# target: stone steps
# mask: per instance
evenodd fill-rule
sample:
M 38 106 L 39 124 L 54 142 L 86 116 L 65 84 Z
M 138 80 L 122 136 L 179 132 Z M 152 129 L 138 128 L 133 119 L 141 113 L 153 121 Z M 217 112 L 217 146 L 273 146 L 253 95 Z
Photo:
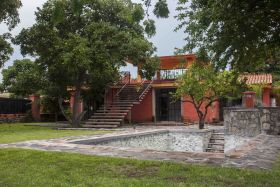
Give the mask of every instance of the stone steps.
M 206 148 L 206 152 L 219 153 L 224 153 L 224 149 L 208 148 Z
M 85 125 L 82 127 L 87 128 L 117 128 L 120 126 L 116 125 Z
M 101 122 L 99 121 L 108 122 L 121 122 L 124 120 L 120 118 L 121 119 L 114 119 L 108 118 L 110 119 L 105 118 L 107 119 L 102 118 L 98 118 L 96 119 L 89 119 L 89 122 Z
M 113 112 L 104 112 L 106 113 L 101 112 L 95 113 L 94 116 L 103 116 L 110 115 L 108 116 L 112 115 L 110 116 L 116 116 L 117 114 L 117 116 L 121 115 L 126 116 L 126 115 L 125 111 L 124 113 L 117 112 L 119 113 L 115 112 L 111 111 Z
M 213 145 L 224 146 L 224 143 L 208 143 L 208 145 Z
M 218 132 L 214 130 L 214 131 L 211 135 L 208 145 L 208 146 L 205 151 L 207 152 L 220 153 L 224 153 L 224 133 Z
M 129 112 L 131 110 L 121 109 L 104 109 L 102 110 L 97 110 L 98 113 L 110 113 L 114 112 L 125 113 Z
M 132 108 L 129 106 L 120 106 L 114 105 L 116 106 L 108 106 L 104 108 L 104 106 L 100 107 L 99 110 L 101 110 L 106 109 L 104 110 L 109 109 L 111 109 L 109 110 L 114 109 L 128 109 L 128 110 Z
M 116 115 L 117 116 L 111 115 L 104 115 L 106 116 L 102 116 L 102 120 L 103 119 L 109 119 L 107 118 L 112 119 L 122 119 L 126 116 L 122 116 Z M 92 118 L 88 120 L 97 119 L 101 119 L 101 117 L 101 116 L 95 115 L 91 117 Z
M 88 121 L 84 124 L 89 125 L 118 125 L 119 127 L 120 123 L 120 122 L 113 121 L 109 122 L 97 121 Z

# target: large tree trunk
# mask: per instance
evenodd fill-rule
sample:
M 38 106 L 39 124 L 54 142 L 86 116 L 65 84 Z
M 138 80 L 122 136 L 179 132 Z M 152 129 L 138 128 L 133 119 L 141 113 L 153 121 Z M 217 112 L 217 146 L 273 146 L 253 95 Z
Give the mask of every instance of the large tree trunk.
M 203 112 L 199 110 L 196 112 L 198 113 L 199 121 L 199 129 L 204 129 L 205 119 L 205 114 L 203 114 Z
M 81 88 L 78 86 L 77 85 L 74 95 L 73 109 L 72 114 L 72 127 L 76 128 L 80 126 L 80 116 L 78 112 L 78 108 L 80 100 L 81 92 Z
M 199 122 L 199 129 L 204 129 L 204 127 L 205 121 L 200 119 Z

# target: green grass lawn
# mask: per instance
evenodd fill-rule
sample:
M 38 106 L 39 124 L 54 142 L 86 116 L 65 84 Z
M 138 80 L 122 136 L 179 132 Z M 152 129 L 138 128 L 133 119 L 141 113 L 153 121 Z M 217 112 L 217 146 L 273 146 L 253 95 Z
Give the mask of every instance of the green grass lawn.
M 154 187 L 161 186 L 165 187 L 170 186 L 211 187 L 218 187 L 222 186 L 229 187 L 279 187 L 280 183 L 280 160 L 276 163 L 275 168 L 271 171 L 257 171 L 241 169 L 225 168 L 171 163 L 167 162 L 153 161 L 141 161 L 137 160 L 102 157 L 91 156 L 67 153 L 49 152 L 38 151 L 18 149 L 0 149 L 0 186 L 14 187 L 47 186 L 69 187 L 76 186 L 82 187 L 87 186 L 110 186 L 114 187 L 137 186 L 141 187 L 146 186 Z
M 69 136 L 87 135 L 98 134 L 102 134 L 110 132 L 111 131 L 91 130 L 56 130 L 50 127 L 30 126 L 25 126 L 25 125 L 21 123 L 22 124 L 0 124 L 0 143 L 9 143 L 22 141 L 31 140 L 47 139 L 64 137 Z

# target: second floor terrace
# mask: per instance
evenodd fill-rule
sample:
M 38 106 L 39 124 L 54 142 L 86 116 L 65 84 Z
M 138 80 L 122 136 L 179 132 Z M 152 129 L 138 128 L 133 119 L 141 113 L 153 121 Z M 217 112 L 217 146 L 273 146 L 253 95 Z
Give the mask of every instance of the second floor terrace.
M 186 72 L 188 68 L 195 60 L 195 55 L 191 54 L 186 55 L 166 56 L 159 57 L 160 62 L 159 67 L 153 79 L 154 84 L 169 84 L 169 83 L 173 85 L 174 81 L 175 80 L 180 76 Z M 126 68 L 126 70 L 123 74 L 123 81 L 124 83 L 135 84 L 144 82 L 148 82 L 150 81 L 145 81 L 140 75 L 139 70 L 141 70 L 137 67 L 134 67 L 130 64 L 130 68 Z

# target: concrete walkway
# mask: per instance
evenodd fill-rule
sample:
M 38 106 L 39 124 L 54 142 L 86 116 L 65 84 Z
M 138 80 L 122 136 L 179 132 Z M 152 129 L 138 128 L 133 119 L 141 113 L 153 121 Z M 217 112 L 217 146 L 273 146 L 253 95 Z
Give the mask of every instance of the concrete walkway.
M 0 144 L 0 148 L 20 148 L 51 151 L 67 152 L 101 156 L 108 156 L 126 158 L 131 158 L 147 160 L 164 160 L 187 163 L 207 164 L 212 165 L 226 167 L 250 168 L 251 169 L 271 169 L 280 152 L 280 136 L 259 135 L 240 147 L 238 147 L 234 150 L 230 151 L 225 154 L 224 153 L 190 152 L 178 152 L 160 151 L 135 148 L 125 148 L 105 146 L 85 145 L 71 143 L 74 141 L 93 139 L 102 137 L 103 138 L 134 133 L 155 131 L 162 130 L 173 130 L 188 129 L 190 130 L 198 128 L 196 126 L 180 127 L 165 127 L 153 126 L 149 127 L 145 126 L 146 127 L 137 127 L 136 129 L 130 128 L 122 128 L 115 132 L 108 134 L 83 136 L 59 138 L 60 139 L 41 140 L 37 140 L 6 144 Z M 220 129 L 223 127 L 217 127 L 209 126 L 208 129 Z

